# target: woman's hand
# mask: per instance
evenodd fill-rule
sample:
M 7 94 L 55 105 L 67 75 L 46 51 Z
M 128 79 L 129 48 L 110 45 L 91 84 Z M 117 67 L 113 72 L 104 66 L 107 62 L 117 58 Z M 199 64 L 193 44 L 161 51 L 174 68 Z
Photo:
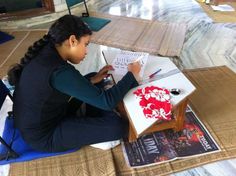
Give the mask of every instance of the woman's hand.
M 103 67 L 95 76 L 90 79 L 93 84 L 95 84 L 101 81 L 106 77 L 108 76 L 108 71 L 113 70 L 114 70 L 112 66 L 111 65 L 107 65 Z
M 139 73 L 140 73 L 141 67 L 140 62 L 138 61 L 136 62 L 135 62 L 128 64 L 128 71 L 132 72 L 134 76 L 138 83 L 141 79 Z

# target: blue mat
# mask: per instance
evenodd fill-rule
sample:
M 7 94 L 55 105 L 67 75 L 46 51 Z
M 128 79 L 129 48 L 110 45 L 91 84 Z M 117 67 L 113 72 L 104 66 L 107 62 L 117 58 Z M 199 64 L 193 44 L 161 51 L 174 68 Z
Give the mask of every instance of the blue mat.
M 98 31 L 110 22 L 112 20 L 102 18 L 92 17 L 88 16 L 90 17 L 82 17 L 81 19 L 86 23 L 87 23 L 91 30 L 96 32 L 97 31 Z
M 0 44 L 1 44 L 13 39 L 14 37 L 8 34 L 1 31 L 0 32 Z
M 27 161 L 40 158 L 58 155 L 64 154 L 76 151 L 77 150 L 72 150 L 65 152 L 56 153 L 52 153 L 38 152 L 32 149 L 29 145 L 25 143 L 17 129 L 16 128 L 14 141 L 12 147 L 20 156 L 18 158 L 14 159 L 4 160 L 0 161 L 0 165 L 7 164 L 15 162 L 20 162 Z M 7 118 L 5 124 L 5 128 L 2 136 L 5 141 L 9 144 L 13 134 L 13 119 Z M 6 148 L 2 145 L 0 145 L 0 153 L 6 153 Z

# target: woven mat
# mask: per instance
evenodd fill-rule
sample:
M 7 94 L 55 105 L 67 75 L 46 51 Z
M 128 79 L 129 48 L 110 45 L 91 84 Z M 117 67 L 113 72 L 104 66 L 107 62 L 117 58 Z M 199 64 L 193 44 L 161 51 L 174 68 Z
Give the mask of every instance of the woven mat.
M 5 43 L 0 45 L 0 78 L 1 78 L 6 75 L 8 68 L 13 64 L 19 62 L 19 60 L 23 57 L 29 46 L 31 46 L 34 42 L 42 37 L 46 32 L 46 30 L 44 31 L 9 31 L 7 32 L 15 37 L 15 38 Z
M 165 56 L 179 56 L 184 40 L 186 29 L 186 25 L 180 24 L 176 24 L 162 23 L 155 21 L 143 20 L 135 18 L 122 17 L 107 15 L 97 14 L 93 16 L 108 18 L 112 20 L 112 21 L 102 29 L 98 32 L 94 32 L 91 42 L 118 48 L 136 51 L 141 51 L 148 52 L 152 54 L 157 54 Z M 46 28 L 45 30 L 17 31 L 8 31 L 8 33 L 14 36 L 14 39 L 5 43 L 0 46 L 0 78 L 7 74 L 6 73 L 9 67 L 14 63 L 18 62 L 23 57 L 29 46 L 33 44 L 36 40 L 40 39 L 47 31 Z M 176 63 L 178 64 L 179 60 L 177 59 Z
M 142 51 L 150 53 L 155 55 L 170 56 L 179 56 L 184 42 L 186 30 L 186 25 L 182 23 L 171 23 L 154 21 L 128 17 L 108 15 L 104 14 L 95 13 L 91 13 L 92 17 L 93 16 L 104 18 L 111 19 L 111 22 L 99 31 L 93 34 L 91 42 L 95 43 L 128 50 L 138 51 Z
M 227 12 L 213 11 L 213 10 L 210 5 L 206 5 L 205 3 L 199 3 L 202 8 L 206 13 L 214 22 L 219 23 L 234 23 L 236 22 L 236 2 L 227 2 L 229 3 L 225 3 L 233 7 L 235 10 L 234 12 Z
M 119 146 L 111 150 L 105 151 L 89 147 L 85 147 L 74 153 L 64 155 L 55 157 L 41 159 L 28 162 L 12 164 L 10 170 L 10 176 L 14 176 L 18 175 L 25 176 L 59 176 L 57 175 L 65 176 L 84 175 L 82 176 L 123 175 L 137 175 L 141 176 L 154 175 L 166 175 L 215 161 L 236 157 L 236 135 L 231 134 L 235 134 L 236 126 L 235 115 L 236 117 L 236 96 L 235 92 L 236 88 L 236 74 L 224 66 L 204 69 L 189 70 L 185 72 L 186 75 L 192 82 L 196 86 L 197 90 L 190 98 L 190 104 L 201 120 L 204 123 L 211 134 L 220 146 L 222 150 L 221 152 L 180 160 L 165 163 L 153 166 L 136 169 L 127 168 L 122 152 L 121 147 Z

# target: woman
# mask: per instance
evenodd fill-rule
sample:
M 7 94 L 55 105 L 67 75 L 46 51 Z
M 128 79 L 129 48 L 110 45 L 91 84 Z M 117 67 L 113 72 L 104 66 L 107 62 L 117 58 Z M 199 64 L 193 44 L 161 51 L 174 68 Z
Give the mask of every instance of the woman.
M 112 111 L 130 89 L 138 85 L 137 79 L 140 71 L 140 65 L 136 63 L 128 65 L 128 72 L 121 81 L 111 88 L 107 90 L 103 90 L 102 85 L 102 80 L 107 76 L 107 72 L 113 68 L 109 64 L 103 68 L 96 74 L 92 73 L 84 76 L 70 64 L 67 61 L 78 65 L 84 58 L 87 52 L 87 46 L 89 43 L 92 33 L 88 26 L 79 19 L 81 18 L 71 15 L 65 15 L 56 21 L 50 28 L 48 34 L 31 46 L 21 61 L 10 69 L 8 73 L 8 77 L 10 84 L 15 85 L 13 108 L 13 112 L 16 118 L 16 126 L 20 131 L 25 141 L 35 150 L 49 152 L 59 152 L 73 149 L 77 149 L 84 145 L 120 139 L 125 136 L 127 132 L 127 122 Z M 85 115 L 77 115 L 76 111 L 81 106 L 82 102 L 87 103 Z

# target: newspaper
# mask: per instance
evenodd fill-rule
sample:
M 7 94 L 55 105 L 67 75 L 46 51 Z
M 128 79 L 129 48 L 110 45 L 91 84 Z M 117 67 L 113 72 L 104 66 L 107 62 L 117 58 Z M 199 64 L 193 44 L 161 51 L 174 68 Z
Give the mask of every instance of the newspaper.
M 220 151 L 220 148 L 214 140 L 201 122 L 196 115 L 189 106 L 187 107 L 184 128 L 181 132 L 175 132 L 172 130 L 168 130 L 157 132 L 142 136 L 134 142 L 130 143 L 125 139 L 122 143 L 123 152 L 128 165 L 131 167 L 142 167 L 161 163 L 166 162 L 173 160 L 202 155 Z

